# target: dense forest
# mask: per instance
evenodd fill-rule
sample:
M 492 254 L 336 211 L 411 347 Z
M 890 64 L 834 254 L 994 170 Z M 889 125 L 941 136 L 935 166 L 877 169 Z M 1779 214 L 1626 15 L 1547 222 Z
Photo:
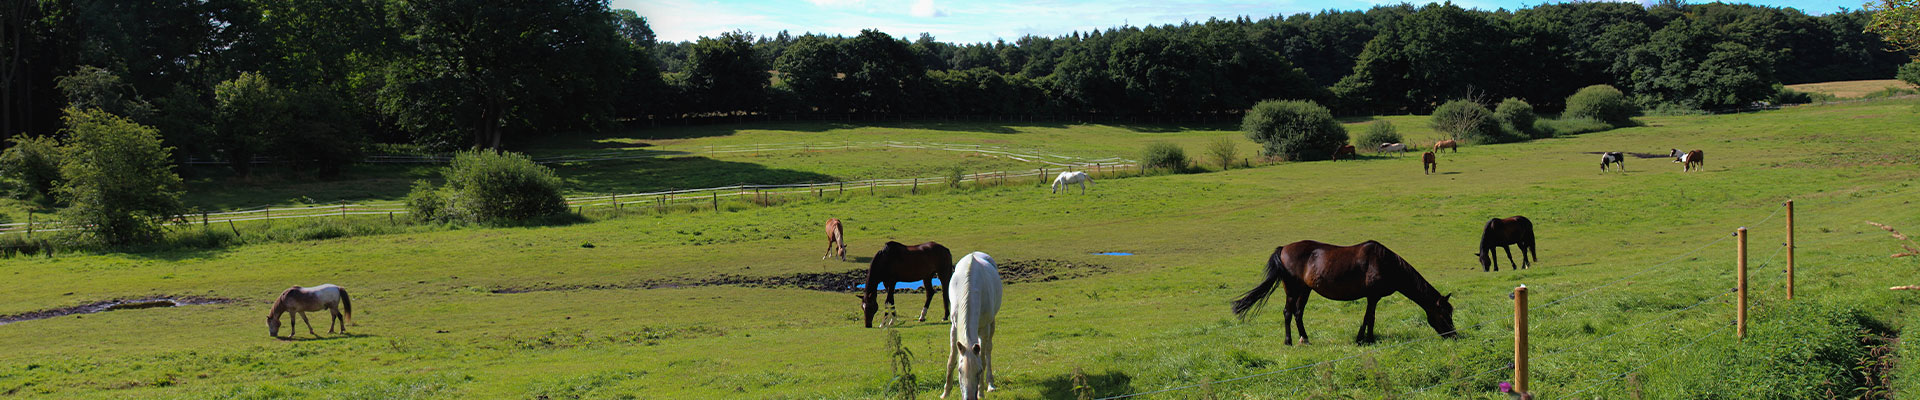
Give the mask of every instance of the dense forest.
M 324 172 L 356 158 L 371 143 L 418 143 L 432 148 L 499 147 L 524 137 L 670 119 L 767 113 L 884 114 L 908 118 L 1002 116 L 1186 116 L 1240 113 L 1262 99 L 1311 99 L 1344 114 L 1427 112 L 1447 100 L 1521 98 L 1551 113 L 1573 91 L 1592 84 L 1614 84 L 1646 107 L 1695 110 L 1735 108 L 1769 97 L 1778 83 L 1890 78 L 1909 55 L 1887 49 L 1879 35 L 1862 32 L 1871 15 L 1857 10 L 1812 16 L 1795 9 L 1733 4 L 1576 2 L 1497 11 L 1468 10 L 1451 4 L 1400 5 L 1265 18 L 1242 17 L 1162 26 L 1128 27 L 989 43 L 953 44 L 923 34 L 911 40 L 869 30 L 850 37 L 734 32 L 681 43 L 658 42 L 644 17 L 599 0 L 484 1 L 322 0 L 36 0 L 9 2 L 0 21 L 1 133 L 46 136 L 59 133 L 64 107 L 99 109 L 156 129 L 177 158 L 227 159 L 241 175 L 258 159 Z

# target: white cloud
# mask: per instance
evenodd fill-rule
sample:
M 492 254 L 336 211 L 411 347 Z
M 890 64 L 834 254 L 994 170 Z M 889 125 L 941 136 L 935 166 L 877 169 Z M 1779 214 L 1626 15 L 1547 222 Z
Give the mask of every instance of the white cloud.
M 932 17 L 944 17 L 948 15 L 946 11 L 935 7 L 934 0 L 915 0 L 910 9 L 909 14 L 915 17 L 929 18 Z
M 790 25 L 773 17 L 771 13 L 704 0 L 648 0 L 627 4 L 616 4 L 615 8 L 626 8 L 621 5 L 629 5 L 638 14 L 647 18 L 649 24 L 661 39 L 667 41 L 687 41 L 703 36 L 710 37 L 735 30 L 743 30 L 760 34 L 770 34 Z

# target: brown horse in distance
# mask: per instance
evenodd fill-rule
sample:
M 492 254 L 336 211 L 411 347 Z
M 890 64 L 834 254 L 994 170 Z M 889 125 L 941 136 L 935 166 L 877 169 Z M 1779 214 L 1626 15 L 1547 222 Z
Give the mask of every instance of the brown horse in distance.
M 909 246 L 890 240 L 872 259 L 863 295 L 858 295 L 865 317 L 865 326 L 871 329 L 873 316 L 878 309 L 876 292 L 880 285 L 885 285 L 888 306 L 893 304 L 894 282 L 922 281 L 927 294 L 927 300 L 917 320 L 924 322 L 935 291 L 932 280 L 938 278 L 945 285 L 953 275 L 954 261 L 950 251 L 938 243 L 930 242 Z M 951 311 L 947 291 L 940 290 L 944 310 Z
M 1285 312 L 1286 344 L 1292 345 L 1292 329 L 1298 325 L 1302 344 L 1308 343 L 1303 314 L 1306 302 L 1313 292 L 1337 301 L 1368 300 L 1367 310 L 1355 342 L 1361 345 L 1375 341 L 1374 327 L 1375 309 L 1379 300 L 1396 293 L 1402 294 L 1425 310 L 1428 322 L 1441 336 L 1450 338 L 1456 335 L 1449 295 L 1442 295 L 1405 260 L 1383 245 L 1371 240 L 1352 246 L 1338 246 L 1305 239 L 1280 247 L 1268 259 L 1265 280 L 1232 304 L 1232 313 L 1244 319 L 1250 311 L 1266 301 L 1277 284 L 1284 284 L 1287 300 Z
M 836 255 L 836 253 L 842 262 L 846 261 L 846 246 L 844 240 L 844 235 L 841 221 L 836 218 L 829 218 L 825 224 L 825 229 L 828 239 L 826 255 L 823 256 L 823 260 Z
M 1423 169 L 1427 175 L 1437 172 L 1437 164 L 1434 152 L 1430 151 L 1424 153 L 1422 157 L 1423 161 Z
M 1356 156 L 1356 148 L 1351 145 L 1340 145 L 1332 154 L 1331 160 L 1337 161 L 1342 156 Z
M 1497 260 L 1493 249 L 1506 249 L 1510 264 L 1515 269 L 1530 268 L 1530 261 L 1538 261 L 1533 225 L 1525 216 L 1515 216 L 1508 218 L 1491 218 L 1484 227 L 1479 249 L 1475 254 L 1483 266 L 1484 273 L 1490 265 L 1493 271 L 1498 271 Z M 1509 245 L 1518 245 L 1522 251 L 1521 263 L 1515 264 Z M 1527 259 L 1531 253 L 1532 259 Z
M 1442 140 L 1436 142 L 1433 146 L 1432 151 L 1436 153 L 1443 148 L 1451 148 L 1456 154 L 1458 150 L 1458 143 L 1454 140 Z

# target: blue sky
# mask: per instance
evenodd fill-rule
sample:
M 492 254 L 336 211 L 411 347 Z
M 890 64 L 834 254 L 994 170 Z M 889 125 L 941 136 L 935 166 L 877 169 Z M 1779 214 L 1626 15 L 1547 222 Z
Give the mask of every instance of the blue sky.
M 613 0 L 613 8 L 633 9 L 647 19 L 662 41 L 686 41 L 737 29 L 768 35 L 785 29 L 795 34 L 806 32 L 848 35 L 870 28 L 912 40 L 925 31 L 946 42 L 988 42 L 997 39 L 1011 40 L 1024 35 L 1056 36 L 1068 33 L 1125 25 L 1176 24 L 1182 21 L 1203 21 L 1211 17 L 1228 18 L 1243 15 L 1259 17 L 1332 9 L 1365 9 L 1377 4 L 1396 4 L 1402 1 L 1346 0 L 1281 0 L 1259 1 L 1219 0 L 1130 1 L 1124 0 L 985 0 L 967 1 L 945 0 Z M 1859 9 L 1865 0 L 1751 0 L 1743 2 L 1797 8 L 1809 13 L 1822 14 L 1843 8 Z M 1492 9 L 1500 8 L 1515 9 L 1543 3 L 1539 0 L 1455 0 L 1456 4 L 1471 8 Z

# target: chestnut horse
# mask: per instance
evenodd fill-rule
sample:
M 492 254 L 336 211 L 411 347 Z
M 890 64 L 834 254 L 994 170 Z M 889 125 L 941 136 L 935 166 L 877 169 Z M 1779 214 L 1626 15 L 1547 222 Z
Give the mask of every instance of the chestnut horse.
M 1292 345 L 1292 329 L 1298 325 L 1302 344 L 1307 344 L 1308 338 L 1304 324 L 1304 307 L 1312 292 L 1337 301 L 1367 300 L 1367 311 L 1355 340 L 1358 345 L 1376 341 L 1373 329 L 1377 302 L 1395 293 L 1402 294 L 1424 309 L 1429 324 L 1441 336 L 1450 338 L 1456 335 L 1449 295 L 1442 295 L 1405 260 L 1382 244 L 1371 240 L 1352 246 L 1339 246 L 1308 240 L 1303 240 L 1277 248 L 1267 263 L 1265 280 L 1232 304 L 1232 312 L 1244 320 L 1249 312 L 1265 302 L 1277 284 L 1284 284 L 1287 300 L 1285 311 L 1286 345 Z
M 1675 158 L 1674 162 L 1679 163 L 1683 163 L 1683 172 L 1688 171 L 1700 170 L 1704 168 L 1704 152 L 1698 149 L 1690 150 L 1684 153 L 1676 149 L 1671 149 L 1671 155 Z
M 1432 151 L 1437 153 L 1440 149 L 1445 148 L 1449 148 L 1457 153 L 1458 149 L 1458 143 L 1454 140 L 1442 140 L 1437 142 L 1433 146 Z
M 1532 261 L 1538 261 L 1533 226 L 1529 220 L 1523 216 L 1516 216 L 1504 219 L 1491 218 L 1484 227 L 1479 249 L 1475 254 L 1483 266 L 1484 273 L 1490 265 L 1493 271 L 1498 271 L 1497 260 L 1493 249 L 1506 249 L 1510 264 L 1515 269 L 1530 268 L 1529 253 L 1532 257 Z M 1522 251 L 1521 263 L 1515 264 L 1512 257 L 1512 252 L 1508 245 L 1518 245 Z
M 1356 148 L 1351 145 L 1340 145 L 1332 154 L 1331 160 L 1337 161 L 1341 155 L 1352 156 L 1356 155 Z
M 1437 164 L 1434 152 L 1430 151 L 1424 153 L 1422 157 L 1423 161 L 1423 169 L 1427 175 L 1429 174 L 1437 172 Z
M 858 295 L 865 317 L 865 326 L 871 329 L 873 316 L 878 309 L 876 292 L 881 285 L 885 285 L 887 305 L 893 305 L 894 283 L 901 282 L 923 281 L 923 289 L 927 291 L 927 299 L 917 320 L 924 322 L 935 291 L 932 279 L 939 278 L 943 284 L 950 282 L 954 267 L 953 258 L 949 250 L 940 244 L 932 242 L 909 246 L 890 240 L 872 259 L 863 295 Z M 943 310 L 950 311 L 951 307 L 947 292 L 941 289 L 940 294 L 943 301 Z
M 828 239 L 826 255 L 823 256 L 823 260 L 833 256 L 837 254 L 841 261 L 846 261 L 846 246 L 844 240 L 844 235 L 841 221 L 836 218 L 829 218 L 825 224 L 825 229 Z
M 306 316 L 306 312 L 324 310 L 328 310 L 331 315 L 329 333 L 334 333 L 334 323 L 338 322 L 340 332 L 345 333 L 352 311 L 350 298 L 343 288 L 330 284 L 325 284 L 310 288 L 294 286 L 284 291 L 272 304 L 267 322 L 270 336 L 277 337 L 280 326 L 280 318 L 283 313 L 293 313 L 289 318 L 289 338 L 294 336 L 299 322 L 305 321 L 311 334 L 318 337 Z

